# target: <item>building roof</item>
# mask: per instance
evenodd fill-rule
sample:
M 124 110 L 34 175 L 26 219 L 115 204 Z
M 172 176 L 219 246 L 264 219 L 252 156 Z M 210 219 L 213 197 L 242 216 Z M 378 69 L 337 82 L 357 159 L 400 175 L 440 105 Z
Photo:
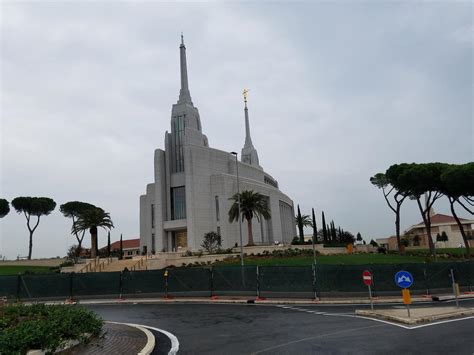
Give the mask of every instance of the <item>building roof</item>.
M 437 224 L 448 224 L 457 223 L 454 217 L 448 215 L 440 214 L 436 214 L 432 216 L 431 217 L 431 223 L 432 225 Z M 460 221 L 463 222 L 469 223 L 470 221 L 472 224 L 472 221 L 463 218 L 459 218 Z M 422 221 L 415 226 L 424 226 L 424 222 Z
M 123 249 L 138 249 L 140 246 L 140 239 L 138 238 L 134 239 L 124 240 L 121 242 L 123 243 L 122 245 Z M 112 243 L 111 244 L 111 250 L 119 250 L 120 248 L 120 241 L 116 241 Z M 107 246 L 103 247 L 106 248 L 106 247 Z

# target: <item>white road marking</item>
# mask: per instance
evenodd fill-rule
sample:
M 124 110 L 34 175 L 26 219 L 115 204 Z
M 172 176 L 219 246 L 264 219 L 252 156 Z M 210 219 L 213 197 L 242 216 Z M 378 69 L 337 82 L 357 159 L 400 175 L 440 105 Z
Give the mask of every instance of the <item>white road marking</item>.
M 108 321 L 108 323 L 128 325 L 134 327 L 141 327 L 154 330 L 163 334 L 169 338 L 171 343 L 171 348 L 168 354 L 169 355 L 176 355 L 179 350 L 179 342 L 176 336 L 168 331 L 153 327 L 145 325 L 139 324 L 129 323 L 125 323 Z
M 305 338 L 285 343 L 264 349 L 251 353 L 251 355 L 253 355 L 263 353 L 272 350 L 290 345 L 297 343 L 304 342 L 310 340 L 326 337 L 341 334 L 355 331 L 368 329 L 378 327 L 381 325 L 375 325 L 371 326 L 358 328 L 347 329 L 339 331 L 323 334 L 317 335 L 319 336 L 309 337 Z
M 460 318 L 444 320 L 439 321 L 425 324 L 409 326 L 384 320 L 369 317 L 346 313 L 331 313 L 325 312 L 309 311 L 306 308 L 307 313 L 312 313 L 316 315 L 331 316 L 342 317 L 357 318 L 369 320 L 377 322 L 383 323 L 394 326 L 409 330 L 419 329 L 420 328 L 438 325 L 453 322 L 461 321 L 465 320 L 474 319 L 474 316 L 469 316 Z M 293 310 L 301 311 L 305 310 L 304 308 L 300 308 L 288 306 L 285 307 L 277 305 L 276 307 L 288 309 Z
M 178 353 L 179 349 L 179 342 L 176 336 L 169 332 L 158 328 L 147 326 L 143 326 L 145 327 L 162 333 L 168 337 L 170 339 L 171 343 L 171 348 L 168 354 L 171 355 L 175 355 Z

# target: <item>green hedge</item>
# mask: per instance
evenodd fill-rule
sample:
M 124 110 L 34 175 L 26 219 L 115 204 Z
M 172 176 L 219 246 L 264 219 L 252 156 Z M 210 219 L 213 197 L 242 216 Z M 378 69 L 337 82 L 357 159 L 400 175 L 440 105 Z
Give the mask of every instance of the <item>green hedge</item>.
M 104 322 L 93 313 L 79 306 L 34 304 L 30 306 L 18 304 L 3 306 L 3 314 L 0 320 L 0 354 L 26 354 L 29 349 L 38 349 L 47 350 L 50 354 L 70 340 L 86 341 L 88 335 L 96 336 L 100 334 Z

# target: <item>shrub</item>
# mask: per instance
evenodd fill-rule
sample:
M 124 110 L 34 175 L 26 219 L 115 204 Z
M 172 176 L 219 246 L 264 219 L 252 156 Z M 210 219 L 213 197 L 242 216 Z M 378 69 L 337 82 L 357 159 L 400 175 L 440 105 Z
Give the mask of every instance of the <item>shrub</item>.
M 65 261 L 58 266 L 60 267 L 67 267 L 74 266 L 74 261 L 70 260 L 66 260 L 68 261 Z
M 0 349 L 2 349 L 2 354 L 12 354 L 25 353 L 30 349 L 41 349 L 51 353 L 63 345 L 70 340 L 74 340 L 85 341 L 87 333 L 93 336 L 97 336 L 101 333 L 103 322 L 95 314 L 79 306 L 53 305 L 36 304 L 31 306 L 21 305 L 9 305 L 4 307 L 4 314 L 0 326 Z
M 200 250 L 197 252 L 193 252 L 189 250 L 186 251 L 186 252 L 181 255 L 184 257 L 189 257 L 194 256 L 201 257 L 203 255 L 203 251 L 201 250 Z
M 299 245 L 301 244 L 300 239 L 298 236 L 295 236 L 292 241 L 291 244 L 294 245 Z
M 232 254 L 233 252 L 233 248 L 228 248 L 226 249 L 220 249 L 216 250 L 213 254 Z
M 326 248 L 337 247 L 342 247 L 344 248 L 348 245 L 344 243 L 326 243 L 322 245 L 324 246 L 322 247 Z
M 201 244 L 202 248 L 209 253 L 211 253 L 220 248 L 222 244 L 222 239 L 220 235 L 218 233 L 214 232 L 209 232 L 204 235 L 204 238 Z

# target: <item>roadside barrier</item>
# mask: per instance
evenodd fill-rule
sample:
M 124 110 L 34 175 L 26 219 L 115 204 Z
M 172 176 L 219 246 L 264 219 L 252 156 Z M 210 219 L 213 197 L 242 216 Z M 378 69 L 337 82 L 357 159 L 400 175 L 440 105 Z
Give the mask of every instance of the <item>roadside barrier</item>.
M 413 294 L 424 294 L 428 295 L 452 291 L 451 268 L 462 292 L 474 292 L 474 260 L 461 262 L 417 263 L 397 264 L 338 265 L 286 266 L 213 266 L 178 268 L 169 268 L 160 270 L 58 274 L 30 274 L 11 276 L 0 276 L 0 296 L 18 300 L 113 297 L 164 297 L 197 296 L 213 297 L 224 296 L 247 296 L 259 298 L 274 297 L 303 298 L 314 298 L 366 296 L 368 290 L 362 281 L 362 274 L 364 270 L 370 271 L 373 277 L 372 296 L 399 295 L 399 288 L 394 281 L 394 274 L 400 270 L 410 271 L 414 278 L 414 284 L 410 289 Z

